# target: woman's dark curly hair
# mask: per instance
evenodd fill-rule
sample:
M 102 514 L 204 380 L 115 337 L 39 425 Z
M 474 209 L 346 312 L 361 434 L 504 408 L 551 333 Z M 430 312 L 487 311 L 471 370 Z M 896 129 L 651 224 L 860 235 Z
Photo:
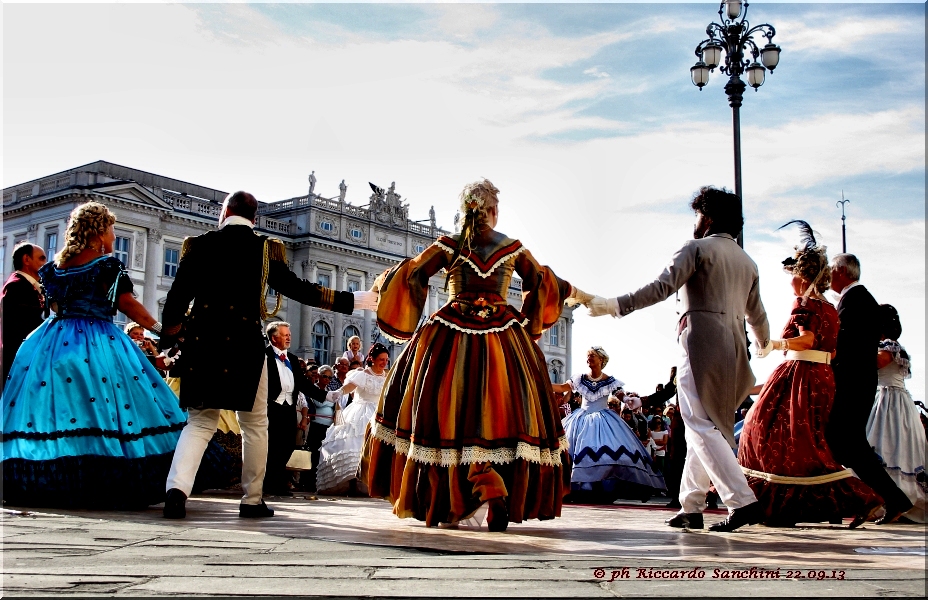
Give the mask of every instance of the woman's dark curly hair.
M 886 304 L 881 304 L 878 309 L 878 320 L 880 327 L 880 333 L 888 339 L 896 341 L 901 336 L 902 330 L 901 323 L 898 312 L 892 305 Z
M 708 233 L 727 233 L 736 238 L 742 230 L 744 223 L 742 211 L 742 202 L 739 196 L 724 188 L 720 189 L 710 186 L 703 186 L 690 204 L 692 209 L 708 218 L 713 222 Z
M 385 353 L 389 354 L 389 351 L 386 346 L 381 343 L 376 343 L 372 345 L 369 351 L 366 361 L 365 361 L 367 366 L 372 366 L 374 361 L 380 354 Z

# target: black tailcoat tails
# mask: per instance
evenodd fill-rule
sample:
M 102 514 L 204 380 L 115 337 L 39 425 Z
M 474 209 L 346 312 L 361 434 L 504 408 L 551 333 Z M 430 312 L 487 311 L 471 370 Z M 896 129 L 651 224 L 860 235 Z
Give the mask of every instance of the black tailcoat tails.
M 844 466 L 852 468 L 857 476 L 883 498 L 891 508 L 911 506 L 911 503 L 886 472 L 866 436 L 867 422 L 874 402 L 878 379 L 877 357 L 880 334 L 878 322 L 878 303 L 864 286 L 858 285 L 846 292 L 837 306 L 840 322 L 835 358 L 832 364 L 836 386 L 835 397 L 826 430 L 826 439 L 836 459 Z
M 171 374 L 181 378 L 181 407 L 199 409 L 210 408 L 250 411 L 254 404 L 265 357 L 265 343 L 262 330 L 263 276 L 270 288 L 300 303 L 347 314 L 353 312 L 354 300 L 352 293 L 335 291 L 299 278 L 287 268 L 283 243 L 255 233 L 248 225 L 230 225 L 186 240 L 173 285 L 167 296 L 162 320 L 166 332 L 184 322 L 184 316 L 192 301 L 193 306 L 185 324 L 182 358 Z M 265 252 L 265 240 L 272 251 Z M 162 344 L 171 342 L 163 338 Z

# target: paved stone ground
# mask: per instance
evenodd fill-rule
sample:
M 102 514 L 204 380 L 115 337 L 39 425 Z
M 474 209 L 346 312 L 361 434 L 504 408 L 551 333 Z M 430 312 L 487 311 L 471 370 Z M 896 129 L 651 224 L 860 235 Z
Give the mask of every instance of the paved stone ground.
M 303 496 L 270 502 L 279 516 L 258 522 L 237 518 L 238 497 L 228 494 L 195 495 L 188 503 L 188 518 L 182 521 L 164 521 L 158 508 L 135 512 L 111 512 L 5 509 L 3 515 L 3 594 L 10 596 L 288 596 L 313 595 L 367 597 L 465 596 L 471 597 L 758 596 L 926 596 L 925 527 L 912 525 L 866 526 L 856 530 L 826 524 L 782 529 L 752 526 L 731 534 L 673 530 L 662 523 L 672 512 L 655 505 L 566 506 L 561 520 L 513 524 L 506 533 L 428 528 L 416 521 L 395 519 L 386 502 L 370 499 Z M 772 572 L 767 578 L 742 578 L 752 567 Z M 722 512 L 707 514 L 707 524 L 722 519 Z M 647 577 L 685 573 L 691 578 Z

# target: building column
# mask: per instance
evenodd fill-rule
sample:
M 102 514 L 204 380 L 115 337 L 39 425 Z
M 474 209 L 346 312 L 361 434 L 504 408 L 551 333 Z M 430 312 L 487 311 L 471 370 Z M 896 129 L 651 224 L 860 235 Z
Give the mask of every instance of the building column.
M 333 357 L 339 357 L 345 350 L 345 343 L 343 339 L 343 330 L 344 326 L 342 313 L 334 313 L 334 328 L 332 340 L 332 353 Z M 347 269 L 344 267 L 334 266 L 334 275 L 333 288 L 337 291 L 345 291 Z
M 143 306 L 157 319 L 159 318 L 156 294 L 157 282 L 162 274 L 159 270 L 162 266 L 162 261 L 158 259 L 162 248 L 162 232 L 157 229 L 148 229 L 146 239 L 147 247 L 145 253 L 143 299 Z
M 573 315 L 573 310 L 572 308 L 566 319 L 566 351 L 565 380 L 573 375 L 571 360 L 572 360 L 572 326 L 574 322 Z
M 366 354 L 372 344 L 371 338 L 372 332 L 372 324 L 375 314 L 369 310 L 363 310 L 362 331 L 362 351 Z M 362 290 L 368 290 L 372 282 L 372 281 L 366 273 L 362 273 L 360 285 Z
M 302 303 L 300 306 L 300 318 L 301 326 L 299 332 L 299 338 L 300 342 L 299 351 L 304 357 L 312 355 L 312 328 L 311 307 Z M 312 282 L 316 282 L 316 262 L 311 260 L 305 260 L 301 262 L 303 280 L 304 278 Z

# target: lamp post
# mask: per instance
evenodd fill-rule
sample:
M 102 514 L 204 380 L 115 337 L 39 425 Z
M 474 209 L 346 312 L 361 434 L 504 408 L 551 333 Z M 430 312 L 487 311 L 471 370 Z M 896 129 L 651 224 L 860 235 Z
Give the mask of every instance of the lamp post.
M 836 206 L 840 206 L 842 213 L 842 253 L 847 253 L 846 240 L 846 225 L 845 204 L 850 202 L 850 200 L 844 198 L 843 189 L 842 192 L 842 200 L 836 202 Z
M 706 30 L 708 38 L 698 44 L 695 51 L 699 61 L 690 69 L 693 83 L 701 90 L 708 82 L 710 72 L 717 68 L 730 78 L 724 88 L 733 112 L 735 192 L 743 202 L 741 168 L 740 109 L 746 85 L 740 76 L 746 73 L 748 84 L 756 90 L 764 83 L 766 70 L 773 72 L 778 63 L 781 49 L 772 42 L 775 32 L 774 26 L 763 24 L 752 27 L 746 18 L 748 3 L 741 0 L 722 0 L 719 10 L 720 23 L 710 23 Z M 766 38 L 767 43 L 760 48 L 753 38 L 756 34 Z M 743 246 L 743 234 L 739 234 L 738 243 Z M 723 65 L 722 58 L 723 51 L 725 56 Z

